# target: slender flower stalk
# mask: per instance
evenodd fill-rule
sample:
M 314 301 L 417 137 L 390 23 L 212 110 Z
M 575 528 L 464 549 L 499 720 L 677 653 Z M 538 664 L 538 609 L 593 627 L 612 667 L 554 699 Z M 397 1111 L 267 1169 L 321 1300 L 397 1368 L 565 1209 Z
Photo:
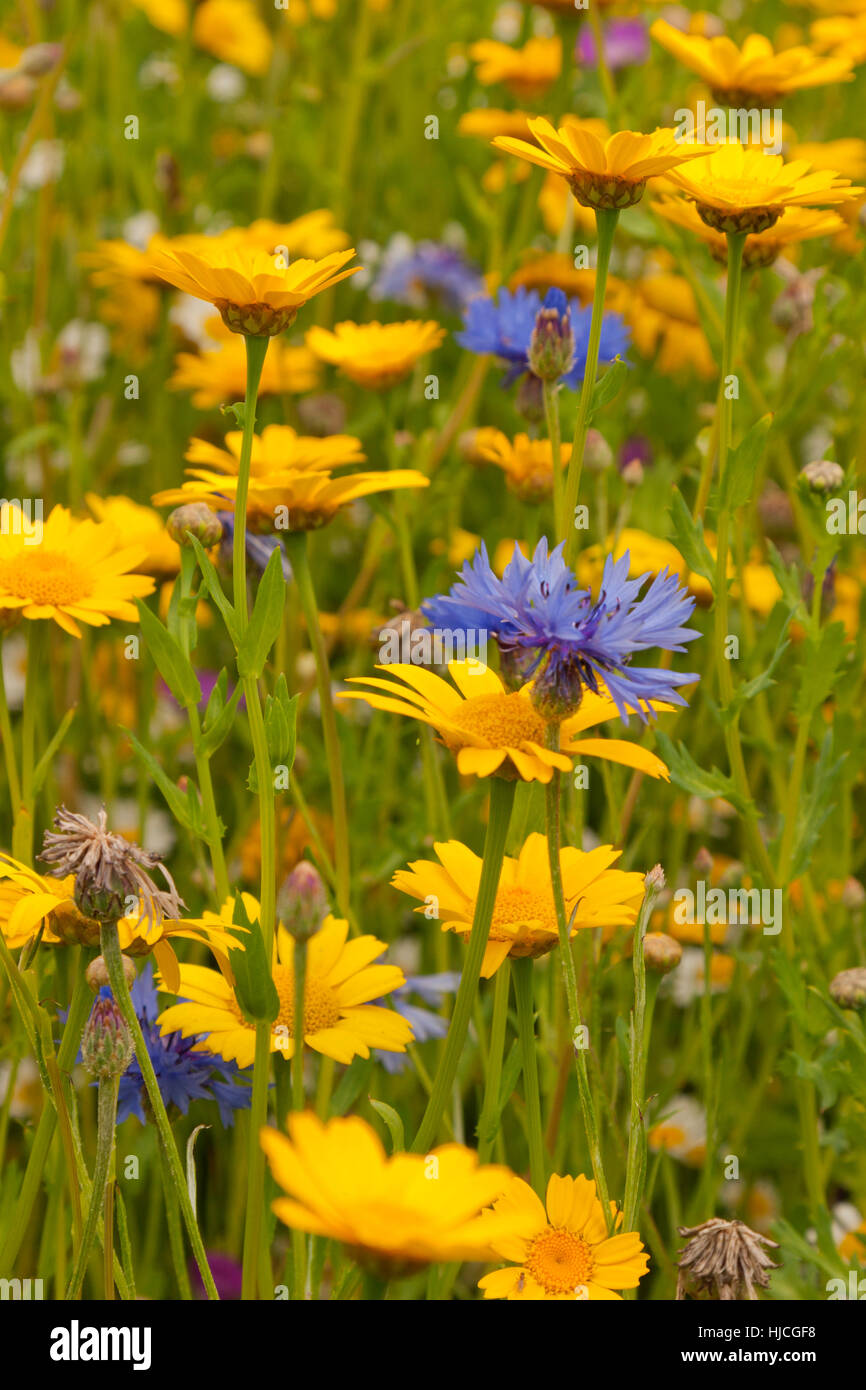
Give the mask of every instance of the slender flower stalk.
M 543 396 L 548 437 L 550 441 L 553 472 L 554 533 L 558 536 L 564 535 L 565 531 L 564 509 L 565 505 L 563 472 L 559 464 L 561 449 L 561 426 L 557 383 L 546 380 L 543 383 Z
M 472 926 L 446 1043 L 423 1119 L 412 1146 L 414 1152 L 426 1152 L 435 1138 L 446 1106 L 449 1102 L 459 1061 L 465 1045 L 493 915 L 516 786 L 514 782 L 495 777 L 491 781 L 489 814 L 481 875 Z
M 608 269 L 619 213 L 619 209 L 597 208 L 596 213 L 597 237 L 597 258 L 590 335 L 585 370 L 576 420 L 572 452 L 568 468 L 564 507 L 564 533 L 557 533 L 565 542 L 564 558 L 567 564 L 573 565 L 578 550 L 578 532 L 575 526 L 575 512 L 578 502 L 584 453 L 590 417 L 590 407 L 597 373 Z
M 623 1207 L 623 1229 L 636 1230 L 646 1178 L 646 1131 L 644 1118 L 647 1057 L 649 1041 L 648 1026 L 646 964 L 644 952 L 644 940 L 657 893 L 664 882 L 664 875 L 658 866 L 647 875 L 645 896 L 635 925 L 633 941 L 634 1007 L 632 1012 L 630 1034 L 630 1119 L 626 1173 Z
M 507 956 L 495 976 L 493 1012 L 488 1051 L 488 1062 L 483 1103 L 478 1125 L 478 1149 L 480 1162 L 487 1162 L 494 1146 L 500 1123 L 500 1095 L 504 1046 L 507 1027 L 508 1006 L 511 978 L 510 961 Z
M 96 1234 L 100 1213 L 105 1206 L 112 1155 L 114 1146 L 119 1078 L 114 1076 L 100 1078 L 98 1086 L 97 1117 L 97 1144 L 90 1200 L 85 1226 L 72 1275 L 65 1296 L 67 1301 L 79 1298 Z M 104 1241 L 109 1245 L 107 1229 L 104 1234 Z M 109 1282 L 114 1283 L 106 1279 L 106 1297 Z
M 513 969 L 518 1028 L 522 1058 L 530 1164 L 531 1184 L 539 1196 L 543 1196 L 546 1180 L 544 1146 L 542 1128 L 533 999 L 533 961 L 530 956 L 514 960 Z
M 305 1109 L 304 1078 L 304 1067 L 305 1057 L 304 1034 L 307 947 L 307 937 L 299 932 L 295 938 L 293 955 L 294 989 L 293 1033 L 294 1049 L 292 1060 L 292 1110 L 299 1112 Z M 294 1299 L 304 1300 L 307 1275 L 307 1239 L 303 1231 L 292 1229 L 292 1241 L 294 1272 Z

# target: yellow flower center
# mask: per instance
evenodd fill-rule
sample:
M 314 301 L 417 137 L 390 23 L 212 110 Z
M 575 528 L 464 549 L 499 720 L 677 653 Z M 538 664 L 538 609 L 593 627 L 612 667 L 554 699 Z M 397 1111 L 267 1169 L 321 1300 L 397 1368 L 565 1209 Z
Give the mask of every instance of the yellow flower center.
M 59 606 L 78 603 L 92 592 L 92 580 L 76 563 L 61 553 L 37 549 L 23 551 L 13 558 L 0 562 L 0 585 L 16 597 L 41 605 Z
M 531 1242 L 526 1262 L 526 1268 L 536 1282 L 549 1294 L 572 1294 L 592 1278 L 595 1262 L 591 1247 L 581 1238 L 567 1229 L 549 1226 Z
M 307 1035 L 336 1026 L 340 1017 L 340 1009 L 333 991 L 319 980 L 309 977 L 305 979 L 303 1034 Z M 273 1026 L 286 1026 L 290 1037 L 294 1038 L 294 1005 L 295 987 L 294 972 L 289 966 L 277 965 L 274 971 L 274 982 L 279 996 L 280 1012 Z
M 500 887 L 497 894 L 492 920 L 490 936 L 492 940 L 510 940 L 513 934 L 506 928 L 517 927 L 529 921 L 538 922 L 555 933 L 557 929 L 557 921 L 552 894 L 548 897 L 522 884 L 509 887 Z
M 546 728 L 545 720 L 521 694 L 511 693 L 481 695 L 467 699 L 452 717 L 455 723 L 462 729 L 486 740 L 490 746 L 497 748 L 518 747 L 527 740 L 544 745 Z

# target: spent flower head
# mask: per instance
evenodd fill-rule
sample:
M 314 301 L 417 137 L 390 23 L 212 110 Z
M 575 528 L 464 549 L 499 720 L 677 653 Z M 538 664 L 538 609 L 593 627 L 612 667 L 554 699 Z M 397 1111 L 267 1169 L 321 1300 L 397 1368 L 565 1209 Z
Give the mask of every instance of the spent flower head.
M 82 814 L 71 812 L 62 806 L 55 812 L 55 830 L 45 832 L 41 860 L 54 866 L 53 872 L 57 877 L 75 874 L 75 902 L 84 915 L 101 922 L 116 922 L 130 913 L 130 898 L 140 910 L 142 920 L 149 924 L 166 917 L 173 919 L 179 917 L 184 906 L 171 876 L 158 854 L 142 849 L 108 828 L 105 808 L 100 809 L 95 823 Z M 148 871 L 156 869 L 161 872 L 167 886 L 159 889 Z

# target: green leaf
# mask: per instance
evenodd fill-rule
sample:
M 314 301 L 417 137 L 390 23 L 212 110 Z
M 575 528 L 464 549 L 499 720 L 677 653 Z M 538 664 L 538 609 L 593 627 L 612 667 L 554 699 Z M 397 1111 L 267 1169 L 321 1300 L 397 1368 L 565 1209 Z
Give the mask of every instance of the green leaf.
M 672 781 L 684 791 L 703 799 L 725 798 L 742 810 L 742 803 L 733 781 L 716 768 L 706 771 L 699 767 L 681 742 L 675 744 L 662 730 L 656 730 L 656 736 L 661 756 L 668 766 Z
M 41 791 L 46 776 L 55 756 L 65 737 L 77 711 L 77 705 L 73 705 L 66 713 L 61 722 L 34 769 L 33 778 L 33 789 L 35 795 Z
M 273 980 L 271 967 L 266 958 L 260 923 L 249 920 L 241 893 L 236 893 L 234 901 L 233 924 L 243 930 L 233 932 L 243 947 L 232 952 L 232 967 L 235 978 L 235 993 L 242 1010 L 248 1019 L 254 1022 L 273 1022 L 280 1013 L 280 1000 Z
M 602 375 L 595 381 L 591 397 L 588 418 L 591 421 L 595 414 L 615 399 L 622 389 L 629 372 L 629 366 L 618 356 L 606 369 Z
M 715 561 L 705 541 L 702 522 L 694 520 L 679 490 L 674 489 L 672 503 L 669 511 L 674 531 L 674 542 L 691 570 L 706 579 L 715 588 Z
M 191 782 L 186 794 L 170 779 L 152 753 L 142 745 L 133 733 L 123 726 L 119 726 L 130 740 L 135 752 L 150 773 L 175 818 L 188 830 L 202 839 L 206 839 L 197 799 L 190 800 Z
M 289 697 L 285 676 L 282 672 L 277 680 L 274 695 L 267 695 L 265 703 L 265 725 L 269 751 L 272 761 L 288 765 L 290 771 L 294 762 L 299 694 Z
M 329 1106 L 329 1117 L 344 1115 L 356 1101 L 368 1084 L 374 1065 L 374 1059 L 371 1057 L 364 1059 L 357 1056 L 346 1069 L 335 1090 Z
M 233 643 L 237 648 L 238 632 L 234 609 L 225 594 L 218 574 L 204 548 L 195 536 L 190 532 L 189 537 L 202 573 L 204 584 L 220 613 L 227 631 Z
M 734 511 L 752 498 L 757 468 L 766 447 L 767 437 L 773 421 L 772 413 L 759 418 L 736 447 L 730 452 L 720 488 L 719 511 Z
M 211 695 L 205 717 L 200 747 L 208 758 L 214 754 L 226 739 L 233 725 L 236 709 L 243 692 L 243 688 L 239 681 L 227 703 L 215 705 L 214 698 L 218 691 L 219 680 Z M 223 681 L 220 697 L 224 699 L 225 681 Z M 226 676 L 226 670 L 222 670 L 220 680 Z
M 252 615 L 248 626 L 237 647 L 237 670 L 242 677 L 252 676 L 258 679 L 264 669 L 267 658 L 281 627 L 287 588 L 282 569 L 282 553 L 278 547 L 272 553 L 260 582 Z
M 821 829 L 834 807 L 834 798 L 847 754 L 833 761 L 833 731 L 828 730 L 822 744 L 818 760 L 815 765 L 809 794 L 801 800 L 797 822 L 797 835 L 790 874 L 792 879 L 799 877 L 808 868 L 813 850 L 818 840 Z
M 794 711 L 798 718 L 809 718 L 834 690 L 837 678 L 837 671 L 845 650 L 845 631 L 842 623 L 831 623 L 822 628 L 817 639 L 807 638 L 804 649 L 804 660 L 801 669 L 801 683 L 794 706 Z
M 369 1100 L 370 1105 L 385 1123 L 388 1128 L 392 1142 L 392 1154 L 404 1151 L 405 1147 L 404 1126 L 401 1118 L 395 1109 L 384 1102 L 376 1100 L 371 1096 Z
M 790 619 L 790 613 L 786 619 L 776 647 L 767 667 L 756 676 L 740 685 L 730 703 L 721 710 L 722 721 L 729 721 L 735 717 L 746 703 L 776 684 L 773 674 L 782 656 L 790 644 L 786 634 Z
M 238 403 L 224 404 L 220 406 L 221 413 L 226 416 L 231 416 L 234 420 L 238 429 L 242 430 L 245 423 L 245 413 L 246 409 L 245 402 L 236 402 Z
M 796 565 L 786 566 L 781 554 L 769 539 L 767 545 L 768 558 L 775 577 L 783 593 L 783 597 L 791 615 L 804 615 L 805 611 L 801 589 L 801 581 Z
M 178 642 L 158 618 L 141 600 L 136 600 L 144 642 L 161 675 L 180 704 L 185 707 L 196 706 L 201 698 L 201 689 L 197 676 L 190 660 Z

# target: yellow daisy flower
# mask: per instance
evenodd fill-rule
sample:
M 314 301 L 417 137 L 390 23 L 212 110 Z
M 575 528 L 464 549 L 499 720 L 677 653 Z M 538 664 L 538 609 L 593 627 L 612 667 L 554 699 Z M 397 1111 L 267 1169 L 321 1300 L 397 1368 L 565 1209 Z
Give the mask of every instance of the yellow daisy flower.
M 516 1224 L 510 1214 L 494 1217 L 481 1211 L 504 1190 L 514 1175 L 505 1167 L 479 1164 L 476 1152 L 459 1144 L 443 1145 L 427 1155 L 398 1153 L 388 1158 L 375 1131 L 361 1117 L 335 1118 L 324 1124 L 310 1111 L 289 1115 L 287 1136 L 270 1127 L 261 1130 L 261 1142 L 276 1182 L 288 1195 L 273 1202 L 274 1213 L 290 1228 L 332 1238 L 345 1246 L 353 1259 L 384 1277 L 403 1277 L 433 1262 L 492 1259 L 492 1240 L 509 1236 Z
M 765 231 L 748 235 L 744 244 L 743 265 L 750 269 L 768 267 L 787 249 L 803 241 L 826 235 L 836 236 L 845 229 L 845 223 L 839 215 L 831 210 L 790 207 L 785 210 L 774 225 Z M 714 259 L 721 264 L 727 264 L 727 242 L 724 234 L 707 225 L 700 216 L 694 203 L 676 198 L 664 198 L 651 203 L 652 210 L 666 220 L 694 233 L 705 243 Z
M 457 133 L 464 136 L 479 138 L 488 141 L 499 135 L 528 138 L 530 133 L 528 123 L 532 116 L 522 111 L 507 111 L 496 108 L 485 108 L 470 109 L 461 115 L 457 125 Z
M 577 566 L 579 585 L 596 590 L 602 576 L 605 558 L 610 553 L 614 560 L 619 560 L 627 551 L 630 556 L 629 578 L 637 578 L 648 572 L 659 573 L 665 569 L 685 580 L 689 574 L 688 567 L 679 551 L 668 541 L 662 540 L 638 529 L 625 527 L 621 530 L 617 537 L 609 536 L 605 544 L 588 547 L 579 554 Z
M 480 40 L 469 48 L 469 56 L 476 65 L 476 77 L 482 85 L 504 84 L 520 100 L 531 101 L 540 96 L 558 79 L 562 66 L 562 44 L 558 37 L 547 38 L 533 37 L 521 49 L 493 40 Z
M 547 841 L 545 835 L 535 832 L 527 838 L 517 858 L 504 857 L 489 936 L 481 972 L 483 979 L 493 976 L 506 958 L 539 957 L 558 945 L 558 930 L 550 872 Z M 610 868 L 622 853 L 609 845 L 586 852 L 570 847 L 561 849 L 560 860 L 566 913 L 574 936 L 580 928 L 631 926 L 634 922 L 644 894 L 644 875 Z M 414 911 L 442 922 L 442 930 L 457 932 L 466 942 L 471 931 L 483 860 L 457 840 L 433 844 L 439 862 L 420 860 L 395 873 L 390 884 L 422 902 Z
M 526 433 L 517 434 L 512 442 L 503 432 L 493 429 L 478 430 L 476 449 L 479 460 L 492 463 L 504 472 L 508 488 L 524 502 L 541 502 L 550 497 L 553 489 L 553 462 L 552 447 L 548 439 L 530 439 Z M 560 446 L 560 467 L 566 467 L 572 448 L 569 442 Z
M 787 207 L 817 207 L 842 203 L 864 192 L 831 170 L 812 170 L 806 161 L 798 160 L 788 163 L 779 155 L 772 155 L 755 146 L 744 147 L 735 141 L 712 147 L 710 154 L 688 170 L 672 169 L 664 177 L 693 201 L 702 219 L 715 230 L 727 233 L 759 233 L 773 226 Z
M 334 252 L 320 260 L 300 258 L 287 263 L 283 251 L 273 254 L 249 245 L 232 232 L 217 237 L 195 238 L 192 248 L 180 237 L 168 247 L 149 248 L 146 254 L 147 267 L 153 275 L 178 289 L 215 305 L 230 330 L 250 336 L 274 336 L 292 325 L 299 309 L 312 297 L 356 272 L 360 267 L 342 268 L 356 255 L 353 249 Z
M 49 945 L 70 945 L 99 946 L 100 924 L 82 914 L 75 902 L 75 875 L 60 878 L 43 876 L 5 854 L 0 853 L 0 931 L 11 950 L 28 945 L 42 928 L 42 942 Z M 208 947 L 224 971 L 231 976 L 227 955 L 233 949 L 243 949 L 238 940 L 214 914 L 208 914 L 200 921 L 172 920 L 143 914 L 121 918 L 117 924 L 121 950 L 129 956 L 144 956 L 153 953 L 168 987 L 176 992 L 180 984 L 178 962 L 171 942 L 172 938 L 190 939 Z
M 234 227 L 220 235 L 273 255 L 279 248 L 284 248 L 290 258 L 301 257 L 319 259 L 348 248 L 350 241 L 348 233 L 336 226 L 333 213 L 328 209 L 317 209 L 301 215 L 287 223 L 279 223 L 269 219 L 257 219 L 246 227 Z
M 329 916 L 308 942 L 305 978 L 303 1040 L 308 1047 L 341 1063 L 349 1064 L 355 1056 L 369 1057 L 371 1048 L 403 1053 L 413 1036 L 410 1024 L 396 1011 L 370 1003 L 405 984 L 404 972 L 394 965 L 372 964 L 388 947 L 370 934 L 348 940 L 348 922 Z M 184 1037 L 208 1033 L 206 1048 L 245 1068 L 254 1064 L 256 1028 L 244 1015 L 233 988 L 224 975 L 200 966 L 181 964 L 178 982 L 170 990 L 185 1000 L 164 1010 L 157 1020 L 163 1034 L 179 1030 Z M 280 923 L 274 945 L 272 977 L 279 996 L 280 1010 L 271 1027 L 271 1052 L 280 1052 L 289 1059 L 294 1055 L 294 940 Z M 231 925 L 234 904 L 230 898 L 217 917 L 210 913 L 187 926 L 211 928 Z M 259 904 L 245 893 L 244 900 L 249 920 L 258 920 Z
M 34 620 L 52 620 L 72 636 L 81 637 L 79 623 L 103 627 L 114 617 L 137 623 L 138 613 L 132 599 L 150 594 L 155 586 L 152 577 L 132 572 L 146 556 L 143 545 L 119 546 L 116 530 L 111 524 L 74 520 L 67 508 L 56 506 L 44 522 L 40 536 L 19 517 L 20 509 L 9 503 L 0 533 L 0 611 Z
M 776 52 L 770 40 L 758 33 L 750 34 L 740 48 L 728 36 L 706 37 L 685 34 L 660 18 L 650 28 L 651 36 L 688 68 L 703 78 L 720 104 L 732 107 L 771 104 L 785 94 L 798 90 L 853 79 L 852 60 L 841 56 L 821 59 L 808 46 L 797 46 Z
M 237 335 L 232 334 L 213 351 L 208 350 L 200 354 L 183 352 L 176 355 L 174 374 L 168 382 L 169 389 L 192 392 L 192 405 L 204 410 L 242 399 L 246 389 L 246 354 L 244 345 Z M 317 358 L 307 347 L 287 345 L 282 338 L 275 338 L 270 346 L 263 365 L 258 391 L 259 398 L 271 395 L 300 394 L 316 389 L 320 380 L 320 366 Z M 216 322 L 222 326 L 222 320 L 217 317 Z
M 307 332 L 306 341 L 309 348 L 321 359 L 337 366 L 347 378 L 368 389 L 387 389 L 408 376 L 419 359 L 440 345 L 445 336 L 445 330 L 433 321 L 424 322 L 411 320 L 406 322 L 386 324 L 375 322 L 360 324 L 345 322 L 337 324 L 333 332 L 317 326 Z
M 173 36 L 178 36 L 184 33 L 188 24 L 189 14 L 187 0 L 131 0 L 131 3 L 145 14 L 152 25 Z
M 592 303 L 595 285 L 595 268 L 575 268 L 572 256 L 563 253 L 549 252 L 528 256 L 525 262 L 509 279 L 509 288 L 514 289 L 522 286 L 544 292 L 553 287 L 562 289 L 570 298 L 577 298 L 583 307 Z M 605 308 L 625 315 L 633 286 L 616 276 L 608 275 L 605 284 Z
M 686 278 L 662 272 L 642 279 L 633 286 L 626 317 L 632 329 L 634 344 L 643 357 L 655 357 L 655 364 L 660 373 L 671 374 L 692 370 L 705 379 L 712 379 L 717 373 L 718 369 L 702 327 L 693 291 Z
M 192 32 L 193 41 L 205 51 L 251 75 L 259 76 L 268 71 L 273 49 L 273 41 L 252 0 L 205 0 L 195 8 Z
M 154 510 L 121 495 L 104 498 L 89 492 L 84 499 L 97 521 L 113 527 L 118 547 L 124 542 L 140 545 L 144 550 L 144 557 L 135 568 L 135 572 L 152 576 L 155 580 L 162 580 L 177 574 L 180 568 L 180 547 L 169 535 L 162 517 Z
M 527 1183 L 518 1178 L 493 1205 L 494 1217 L 514 1216 L 519 1222 L 518 1234 L 502 1239 L 497 1236 L 491 1243 L 499 1256 L 514 1263 L 481 1278 L 478 1285 L 486 1298 L 531 1301 L 580 1301 L 621 1300 L 618 1290 L 636 1288 L 648 1268 L 649 1261 L 638 1232 L 618 1232 L 609 1237 L 604 1209 L 596 1194 L 595 1183 L 580 1175 L 575 1178 L 552 1175 L 547 1187 L 545 1204 Z
M 830 52 L 837 61 L 848 61 L 854 65 L 866 62 L 866 11 L 862 11 L 857 15 L 838 14 L 826 19 L 818 20 L 812 24 L 810 30 L 814 47 L 820 52 Z
M 248 529 L 264 534 L 277 529 L 305 530 L 317 528 L 329 522 L 342 507 L 363 496 L 394 489 L 429 486 L 429 480 L 418 471 L 397 469 L 385 472 L 364 472 L 334 479 L 330 471 L 365 459 L 358 438 L 338 434 L 321 438 L 298 435 L 291 427 L 272 425 L 253 438 L 251 473 L 247 504 Z M 217 510 L 234 510 L 243 433 L 234 430 L 226 436 L 227 450 L 199 439 L 193 439 L 186 456 L 191 462 L 208 466 L 189 469 L 190 479 L 179 487 L 158 493 L 152 499 L 156 505 L 175 506 L 190 502 L 203 502 Z
M 570 772 L 574 755 L 596 756 L 646 772 L 650 777 L 670 779 L 665 763 L 642 747 L 624 740 L 577 737 L 588 729 L 619 716 L 615 704 L 609 698 L 586 690 L 578 712 L 560 723 L 560 752 L 545 748 L 548 723 L 531 702 L 529 684 L 517 692 L 508 692 L 497 674 L 476 660 L 450 662 L 448 667 L 454 687 L 434 673 L 414 664 L 395 663 L 376 667 L 396 678 L 350 677 L 350 682 L 371 686 L 371 691 L 341 691 L 337 698 L 365 700 L 371 707 L 414 718 L 436 729 L 446 747 L 455 754 L 461 775 L 498 776 L 511 780 L 550 782 L 554 769 Z
M 603 141 L 588 123 L 570 119 L 558 130 L 544 117 L 530 118 L 529 127 L 535 144 L 509 137 L 496 137 L 492 143 L 497 147 L 560 175 L 566 180 L 579 204 L 596 208 L 623 208 L 637 203 L 643 195 L 647 178 L 663 174 L 677 166 L 706 156 L 710 147 L 684 144 L 672 129 L 659 129 L 649 134 L 621 130 Z

